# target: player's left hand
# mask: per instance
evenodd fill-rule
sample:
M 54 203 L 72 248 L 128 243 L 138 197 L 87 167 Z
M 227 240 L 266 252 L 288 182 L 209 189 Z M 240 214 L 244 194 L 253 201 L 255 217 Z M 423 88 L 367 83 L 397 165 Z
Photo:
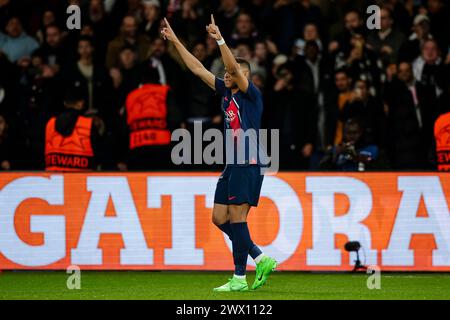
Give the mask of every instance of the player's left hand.
M 175 42 L 179 42 L 179 41 L 175 33 L 171 27 L 166 17 L 164 20 L 165 27 L 162 28 L 161 33 L 161 34 L 165 40 L 168 40 L 175 43 Z
M 207 31 L 210 36 L 217 41 L 221 40 L 222 38 L 222 36 L 218 27 L 215 23 L 215 21 L 212 13 L 211 15 L 211 22 L 206 28 Z

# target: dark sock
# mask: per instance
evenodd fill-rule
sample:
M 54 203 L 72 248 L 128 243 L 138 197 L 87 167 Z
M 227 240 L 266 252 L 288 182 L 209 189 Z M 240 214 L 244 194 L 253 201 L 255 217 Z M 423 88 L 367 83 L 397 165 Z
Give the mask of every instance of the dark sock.
M 228 221 L 225 223 L 217 226 L 223 232 L 228 235 L 229 239 L 232 240 L 232 231 L 230 226 L 230 222 Z
M 250 232 L 249 234 L 248 226 L 246 222 L 241 222 L 239 223 L 231 223 L 230 227 L 232 231 L 232 238 L 233 256 L 235 267 L 235 275 L 241 276 L 245 275 L 246 270 L 247 260 L 251 243 Z
M 258 246 L 254 244 L 252 240 L 250 240 L 251 242 L 250 246 L 249 255 L 254 259 L 259 256 L 262 252 Z M 223 232 L 228 235 L 229 238 L 232 242 L 232 231 L 230 226 L 230 222 L 229 221 L 221 225 L 218 225 L 218 228 Z
M 256 246 L 252 241 L 252 245 L 249 251 L 249 255 L 254 259 L 260 255 L 262 254 L 262 252 L 258 246 Z

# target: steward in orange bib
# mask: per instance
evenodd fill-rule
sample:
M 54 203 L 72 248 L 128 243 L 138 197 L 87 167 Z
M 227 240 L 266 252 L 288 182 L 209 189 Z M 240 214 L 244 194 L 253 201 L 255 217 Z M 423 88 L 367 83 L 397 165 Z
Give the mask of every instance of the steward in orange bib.
M 434 127 L 434 133 L 436 148 L 436 153 L 437 169 L 440 171 L 450 171 L 450 111 L 439 116 L 435 122 Z
M 127 122 L 129 133 L 129 148 L 130 152 L 129 163 L 129 168 L 133 170 L 164 169 L 170 167 L 171 163 L 170 155 L 171 135 L 171 131 L 179 121 L 176 105 L 172 96 L 168 85 L 158 83 L 159 77 L 156 70 L 152 68 L 149 70 L 144 71 L 142 80 L 144 84 L 130 93 L 126 100 L 126 106 Z
M 46 128 L 45 155 L 45 160 L 46 170 L 51 171 L 89 171 L 96 169 L 95 156 L 96 154 L 93 141 L 98 141 L 99 134 L 97 129 L 93 124 L 93 119 L 80 115 L 84 105 L 83 97 L 77 89 L 73 89 L 66 94 L 64 105 L 65 104 L 66 110 L 57 117 L 51 118 L 48 122 Z

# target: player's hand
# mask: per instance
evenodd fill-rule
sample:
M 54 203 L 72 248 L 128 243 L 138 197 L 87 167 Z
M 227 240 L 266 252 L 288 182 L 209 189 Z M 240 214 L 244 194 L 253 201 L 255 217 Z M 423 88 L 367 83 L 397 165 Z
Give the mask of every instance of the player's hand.
M 221 40 L 222 38 L 222 36 L 218 27 L 215 23 L 215 21 L 213 16 L 211 13 L 211 22 L 206 28 L 207 31 L 210 36 L 217 41 Z
M 179 41 L 176 35 L 172 29 L 167 19 L 168 18 L 164 18 L 164 23 L 165 25 L 161 31 L 161 34 L 165 40 L 168 40 L 172 42 L 176 42 Z

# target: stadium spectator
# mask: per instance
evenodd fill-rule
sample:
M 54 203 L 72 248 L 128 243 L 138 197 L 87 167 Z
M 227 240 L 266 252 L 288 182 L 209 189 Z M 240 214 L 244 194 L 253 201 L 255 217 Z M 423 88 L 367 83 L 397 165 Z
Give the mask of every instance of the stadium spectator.
M 382 8 L 380 12 L 380 30 L 373 30 L 368 36 L 367 40 L 367 44 L 380 56 L 384 66 L 397 62 L 398 58 L 398 54 L 401 47 L 405 40 L 405 36 L 398 28 L 394 26 L 394 22 L 391 11 L 386 8 Z
M 335 69 L 347 68 L 352 79 L 362 79 L 368 82 L 370 91 L 372 94 L 376 94 L 380 92 L 381 78 L 383 67 L 381 60 L 379 60 L 378 56 L 373 50 L 366 46 L 366 41 L 363 35 L 359 33 L 354 33 L 351 38 L 350 42 L 351 46 L 349 50 L 340 50 L 336 56 Z
M 430 19 L 431 34 L 432 34 L 441 48 L 448 48 L 449 44 L 450 44 L 448 32 L 448 24 L 450 20 L 450 7 L 448 1 L 438 0 L 428 0 L 426 3 L 426 9 L 427 15 Z
M 351 100 L 353 95 L 352 88 L 352 78 L 348 74 L 346 70 L 340 69 L 335 74 L 335 85 L 337 89 L 337 97 L 335 101 L 335 109 L 339 115 L 341 113 L 346 103 Z M 337 117 L 335 125 L 332 127 L 335 128 L 333 137 L 332 144 L 337 145 L 342 142 L 343 125 L 345 124 L 340 120 L 340 117 Z
M 64 41 L 62 33 L 60 29 L 57 25 L 51 24 L 46 27 L 45 32 L 45 40 L 43 44 L 33 54 L 40 57 L 45 65 L 52 69 L 53 73 L 56 74 L 60 72 L 61 67 L 64 67 L 73 60 L 74 56 L 75 56 L 71 50 L 72 48 Z
M 120 31 L 120 35 L 118 36 L 108 44 L 107 54 L 106 59 L 106 64 L 108 68 L 116 67 L 118 63 L 120 49 L 126 45 L 130 45 L 135 47 L 138 53 L 138 57 L 139 61 L 143 61 L 147 58 L 149 49 L 150 41 L 146 35 L 142 34 L 138 31 L 138 25 L 135 17 L 131 16 L 127 16 L 123 18 L 122 25 Z
M 430 24 L 429 19 L 426 15 L 418 14 L 414 19 L 413 23 L 412 32 L 408 39 L 402 46 L 399 53 L 399 60 L 411 62 L 415 59 L 420 56 L 422 47 L 425 41 L 433 38 L 430 32 Z
M 85 29 L 81 31 L 81 35 L 87 35 L 92 37 L 95 49 L 96 57 L 96 61 L 104 61 L 107 49 L 108 42 L 113 36 L 111 28 L 112 24 L 111 18 L 107 15 L 104 4 L 103 0 L 91 0 L 89 4 L 87 22 L 83 24 L 82 28 L 87 26 L 91 28 L 91 32 L 87 33 Z
M 36 33 L 36 37 L 41 45 L 45 42 L 46 36 L 46 30 L 48 26 L 56 24 L 56 15 L 54 11 L 50 10 L 47 10 L 43 13 L 41 21 L 41 25 Z
M 263 78 L 264 83 L 269 79 L 270 69 L 272 66 L 272 62 L 274 55 L 278 52 L 274 44 L 267 40 L 257 40 L 255 43 L 253 55 L 253 61 L 255 65 L 257 65 L 259 71 L 258 72 Z M 271 46 L 272 52 L 270 49 Z
M 258 33 L 255 28 L 251 15 L 242 11 L 236 18 L 236 26 L 234 31 L 231 36 L 230 44 L 232 47 L 238 45 L 236 44 L 245 42 L 250 46 L 254 46 L 255 42 L 258 37 Z
M 314 132 L 311 136 L 315 138 L 310 141 L 310 145 L 305 148 L 304 156 L 310 157 L 313 147 L 316 153 L 320 153 L 324 151 L 326 146 L 331 142 L 327 135 L 326 131 L 330 126 L 330 107 L 335 109 L 333 82 L 332 84 L 333 70 L 326 55 L 321 55 L 319 51 L 319 47 L 316 41 L 308 41 L 304 47 L 305 55 L 296 57 L 295 64 L 296 62 L 295 73 L 299 83 L 299 88 L 310 103 L 308 107 L 315 115 L 313 119 L 316 123 L 312 124 Z
M 438 96 L 442 93 L 442 83 L 444 80 L 444 74 L 445 70 L 438 45 L 436 41 L 432 39 L 427 39 L 424 43 L 422 47 L 422 51 L 420 56 L 414 60 L 412 64 L 414 76 L 416 80 L 422 83 L 427 86 L 433 86 L 435 89 Z
M 188 93 L 187 102 L 184 113 L 187 124 L 193 124 L 194 121 L 198 121 L 202 122 L 206 125 L 213 123 L 220 125 L 222 120 L 221 117 L 220 102 L 215 97 L 214 91 L 209 88 L 205 83 L 192 73 L 188 73 L 187 78 L 187 82 L 189 86 Z M 193 48 L 192 53 L 207 69 L 211 63 L 207 61 L 207 55 L 205 43 L 198 42 Z
M 137 62 L 137 54 L 133 46 L 126 46 L 121 49 L 119 57 L 119 64 L 118 68 L 111 68 L 109 72 L 113 83 L 113 87 L 116 91 L 117 100 L 116 101 L 118 109 L 123 106 L 125 102 L 126 97 L 130 92 L 138 87 L 141 81 L 141 72 L 139 64 Z
M 151 39 L 155 39 L 153 38 L 159 37 L 160 21 L 161 8 L 159 0 L 143 0 L 142 5 L 143 3 L 144 9 L 144 19 L 140 26 L 140 31 L 147 35 Z
M 384 129 L 385 116 L 381 99 L 374 96 L 369 93 L 367 82 L 363 80 L 359 79 L 355 81 L 352 97 L 346 102 L 340 114 L 340 120 L 345 123 L 349 119 L 355 119 L 361 124 L 365 131 L 364 135 L 367 141 L 378 145 L 379 146 L 383 145 L 385 128 Z
M 312 152 L 312 143 L 314 140 L 314 122 L 315 112 L 313 103 L 306 100 L 307 96 L 299 91 L 296 86 L 292 65 L 287 63 L 280 66 L 276 72 L 276 81 L 269 95 L 268 114 L 270 128 L 280 128 L 280 168 L 285 169 L 308 169 L 308 159 Z
M 267 26 L 266 19 L 269 17 L 271 9 L 271 1 L 267 0 L 252 0 L 250 1 L 241 1 L 240 5 L 242 6 L 244 12 L 248 12 L 251 16 L 257 30 L 261 30 L 262 33 L 265 33 Z
M 310 24 L 306 24 L 303 30 L 303 36 L 295 41 L 295 49 L 297 54 L 300 55 L 304 55 L 305 53 L 304 47 L 308 41 L 315 41 L 319 49 L 319 52 L 322 52 L 323 48 L 323 46 L 322 42 L 320 38 L 319 31 L 316 25 L 312 23 L 308 23 Z
M 387 133 L 389 138 L 387 146 L 389 155 L 393 168 L 398 170 L 417 169 L 427 169 L 429 166 L 427 160 L 431 145 L 433 132 L 432 128 L 436 114 L 435 93 L 434 87 L 425 85 L 415 79 L 410 63 L 403 62 L 398 65 L 398 75 L 390 82 L 386 86 L 384 98 L 388 106 Z
M 220 5 L 215 16 L 216 18 L 217 24 L 221 26 L 221 33 L 225 40 L 228 41 L 232 34 L 235 27 L 235 23 L 240 11 L 240 6 L 239 8 L 238 0 L 220 0 Z
M 329 53 L 334 53 L 340 50 L 344 52 L 350 50 L 350 41 L 354 33 L 362 34 L 364 31 L 364 22 L 362 18 L 361 14 L 358 10 L 352 9 L 347 12 L 344 17 L 344 30 L 335 36 L 333 40 L 329 43 L 328 47 Z
M 98 115 L 109 122 L 111 114 L 111 96 L 112 82 L 107 70 L 100 64 L 94 64 L 93 56 L 94 50 L 91 37 L 80 37 L 78 44 L 78 51 L 79 57 L 78 61 L 68 66 L 64 73 L 66 88 L 77 87 L 83 92 L 84 102 L 84 109 L 82 110 L 85 115 Z
M 312 24 L 317 25 L 320 33 L 322 27 L 322 13 L 320 7 L 316 5 L 310 0 L 302 0 L 294 2 L 294 11 L 297 15 L 296 20 L 295 30 L 297 33 L 297 35 L 303 33 L 304 29 L 307 24 Z
M 405 35 L 409 33 L 411 30 L 414 14 L 414 8 L 410 5 L 413 5 L 413 1 L 389 0 L 385 0 L 383 3 L 383 7 L 389 10 L 392 19 L 394 23 L 396 28 Z
M 271 39 L 277 46 L 281 53 L 286 54 L 290 54 L 293 45 L 292 43 L 298 35 L 298 29 L 294 7 L 293 3 L 289 1 L 285 0 L 276 0 L 273 5 L 273 8 L 270 15 L 268 19 L 271 23 L 268 32 Z
M 31 55 L 39 46 L 38 42 L 34 38 L 30 36 L 24 31 L 23 26 L 21 22 L 18 17 L 11 17 L 8 21 L 6 28 L 6 34 L 0 33 L 0 50 L 4 52 L 10 61 L 16 63 L 16 62 L 21 63 L 25 59 L 29 59 Z
M 184 0 L 181 5 L 181 9 L 173 13 L 172 19 L 174 28 L 179 31 L 180 36 L 184 39 L 189 46 L 191 46 L 198 41 L 199 35 L 204 34 L 206 22 L 205 17 L 206 8 L 200 6 L 199 0 Z

